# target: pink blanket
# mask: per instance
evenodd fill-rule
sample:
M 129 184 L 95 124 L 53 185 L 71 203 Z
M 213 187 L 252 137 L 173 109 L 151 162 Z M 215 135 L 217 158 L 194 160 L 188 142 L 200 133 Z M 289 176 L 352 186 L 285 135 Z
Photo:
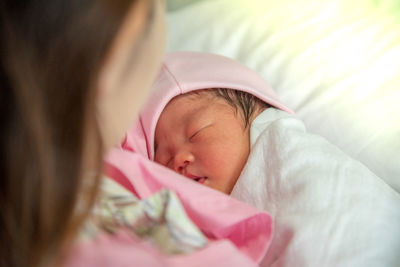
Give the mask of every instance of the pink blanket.
M 107 160 L 107 173 L 128 189 L 141 198 L 147 197 L 163 188 L 167 188 L 176 192 L 183 204 L 188 215 L 210 240 L 210 244 L 205 248 L 187 255 L 166 255 L 142 240 L 132 238 L 122 230 L 116 235 L 110 235 L 104 234 L 96 238 L 94 242 L 78 243 L 73 249 L 70 257 L 67 266 L 205 266 L 256 266 L 261 260 L 269 246 L 272 238 L 272 220 L 269 214 L 260 211 L 235 200 L 221 193 L 195 183 L 178 175 L 173 172 L 146 159 L 136 153 L 117 148 L 112 151 Z

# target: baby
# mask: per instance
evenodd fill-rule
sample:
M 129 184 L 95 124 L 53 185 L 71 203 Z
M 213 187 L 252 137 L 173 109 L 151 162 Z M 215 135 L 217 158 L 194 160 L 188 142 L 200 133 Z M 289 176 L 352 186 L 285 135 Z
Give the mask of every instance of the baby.
M 156 127 L 155 136 L 155 161 L 195 181 L 228 194 L 231 192 L 247 160 L 250 150 L 250 126 L 254 118 L 262 111 L 271 106 L 249 93 L 236 90 L 219 88 L 195 91 L 174 97 L 167 105 L 161 114 Z
M 151 159 L 193 180 L 227 194 L 231 192 L 247 160 L 250 150 L 250 127 L 254 119 L 266 108 L 273 107 L 290 113 L 294 113 L 280 102 L 271 88 L 258 74 L 234 60 L 218 55 L 190 52 L 178 52 L 167 55 L 159 75 L 153 87 L 150 99 L 141 114 L 141 121 L 147 147 L 138 151 L 136 145 L 136 151 L 146 155 Z M 140 139 L 136 136 L 130 139 L 134 142 Z

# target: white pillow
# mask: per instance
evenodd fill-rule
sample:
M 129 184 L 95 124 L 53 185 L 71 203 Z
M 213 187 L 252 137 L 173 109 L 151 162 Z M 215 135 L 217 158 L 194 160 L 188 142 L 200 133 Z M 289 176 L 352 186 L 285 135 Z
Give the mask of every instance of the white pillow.
M 400 193 L 400 106 L 397 102 L 400 98 L 400 6 L 397 0 L 376 1 L 372 0 L 328 0 L 206 0 L 192 1 L 179 9 L 179 0 L 174 0 L 167 17 L 168 27 L 168 51 L 185 50 L 211 52 L 234 58 L 260 73 L 276 91 L 281 100 L 296 112 L 298 117 L 304 121 L 309 131 L 323 136 L 354 158 L 360 161 Z

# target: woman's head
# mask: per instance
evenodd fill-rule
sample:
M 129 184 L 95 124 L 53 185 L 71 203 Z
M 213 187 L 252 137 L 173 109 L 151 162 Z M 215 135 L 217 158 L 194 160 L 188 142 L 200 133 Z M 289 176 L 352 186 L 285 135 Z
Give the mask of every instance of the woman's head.
M 162 22 L 162 8 L 159 1 L 138 0 L 132 1 L 103 0 L 97 1 L 81 0 L 23 1 L 8 0 L 0 3 L 0 121 L 2 128 L 0 143 L 0 204 L 1 213 L 0 222 L 0 266 L 23 266 L 43 264 L 52 259 L 64 242 L 75 232 L 95 197 L 102 154 L 122 137 L 123 133 L 133 120 L 156 73 L 161 56 L 164 37 Z

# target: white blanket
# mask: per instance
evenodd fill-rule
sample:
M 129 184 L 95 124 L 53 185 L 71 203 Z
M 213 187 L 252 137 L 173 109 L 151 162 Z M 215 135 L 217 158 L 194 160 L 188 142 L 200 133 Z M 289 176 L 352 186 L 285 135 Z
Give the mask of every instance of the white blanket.
M 283 112 L 271 108 L 266 110 L 255 119 L 251 127 L 251 138 L 252 150 L 247 163 L 232 193 L 233 197 L 271 213 L 275 220 L 275 235 L 270 249 L 262 262 L 262 266 L 319 266 L 350 266 L 354 267 L 379 266 L 400 266 L 400 195 L 363 165 L 348 156 L 321 137 L 307 133 L 304 124 L 299 120 Z

